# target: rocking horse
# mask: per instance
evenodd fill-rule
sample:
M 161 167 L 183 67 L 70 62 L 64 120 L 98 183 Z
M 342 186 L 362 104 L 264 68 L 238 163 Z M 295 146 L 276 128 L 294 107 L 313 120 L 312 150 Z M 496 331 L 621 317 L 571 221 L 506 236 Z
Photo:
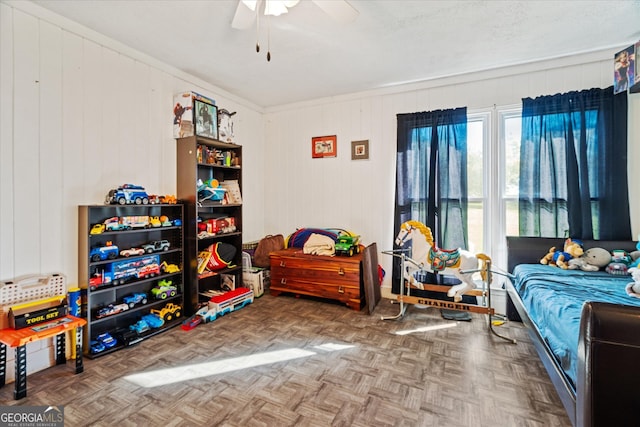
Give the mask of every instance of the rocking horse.
M 404 315 L 406 308 L 403 303 L 426 305 L 452 310 L 476 312 L 489 315 L 489 329 L 494 335 L 516 344 L 515 340 L 502 336 L 493 330 L 493 324 L 490 317 L 495 313 L 491 305 L 491 258 L 484 254 L 475 254 L 460 248 L 449 250 L 444 250 L 437 247 L 430 228 L 417 221 L 409 220 L 401 225 L 400 230 L 395 240 L 396 245 L 401 249 L 382 252 L 390 255 L 401 258 L 402 279 L 401 292 L 396 298 L 400 305 L 400 311 L 398 315 L 393 317 L 382 317 L 382 320 L 396 319 Z M 440 285 L 422 283 L 416 279 L 416 273 L 424 270 L 446 274 L 452 274 L 463 283 L 451 287 Z M 440 292 L 447 292 L 447 296 L 452 297 L 454 302 L 428 298 L 410 296 L 410 288 Z M 486 297 L 489 305 L 483 306 L 461 303 L 463 294 Z M 479 271 L 485 289 L 478 290 L 472 276 Z M 411 240 L 411 256 L 406 255 L 410 250 L 404 247 Z M 404 293 L 405 283 L 408 289 L 407 294 Z
M 451 274 L 458 278 L 463 283 L 451 287 L 447 293 L 448 297 L 453 297 L 455 302 L 461 301 L 462 295 L 477 287 L 472 277 L 475 272 L 480 271 L 483 275 L 483 280 L 486 280 L 486 264 L 491 258 L 484 254 L 475 255 L 461 248 L 450 250 L 441 249 L 436 246 L 430 228 L 417 221 L 411 220 L 402 224 L 395 240 L 396 246 L 403 247 L 407 242 L 412 241 L 412 254 L 410 258 L 414 260 L 419 264 L 410 262 L 405 264 L 405 270 L 403 274 L 409 285 L 420 289 L 424 289 L 423 285 L 415 279 L 415 272 L 420 269 L 426 269 L 436 273 Z

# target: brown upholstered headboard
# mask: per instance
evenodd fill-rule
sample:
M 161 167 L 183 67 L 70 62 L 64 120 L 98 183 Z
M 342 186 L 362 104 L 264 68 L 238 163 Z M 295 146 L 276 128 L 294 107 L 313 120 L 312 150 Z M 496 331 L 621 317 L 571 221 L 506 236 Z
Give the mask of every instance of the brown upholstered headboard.
M 508 260 L 508 271 L 513 273 L 513 268 L 519 264 L 526 264 L 539 263 L 540 259 L 548 252 L 551 247 L 555 246 L 557 250 L 561 250 L 565 240 L 561 238 L 521 237 L 520 237 L 507 236 Z M 619 241 L 583 240 L 584 250 L 595 247 L 599 247 L 611 251 L 615 249 L 623 250 L 631 252 L 636 250 L 636 243 L 632 241 Z

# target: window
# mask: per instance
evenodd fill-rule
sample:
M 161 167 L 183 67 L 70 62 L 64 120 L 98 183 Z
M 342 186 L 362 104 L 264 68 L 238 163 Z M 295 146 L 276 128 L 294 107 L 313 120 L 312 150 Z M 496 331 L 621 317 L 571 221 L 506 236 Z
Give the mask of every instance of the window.
M 468 111 L 468 189 L 469 205 L 468 226 L 469 246 L 468 250 L 475 253 L 484 252 L 491 255 L 496 266 L 506 266 L 506 248 L 504 244 L 506 235 L 518 235 L 518 199 L 521 127 L 521 108 L 514 106 Z
M 484 237 L 486 232 L 485 227 L 487 223 L 485 216 L 485 189 L 487 180 L 485 176 L 485 160 L 488 160 L 485 154 L 488 150 L 486 148 L 489 142 L 488 133 L 490 129 L 488 125 L 490 117 L 489 113 L 477 113 L 473 114 L 469 113 L 467 127 L 467 158 L 468 214 L 468 250 L 473 253 L 485 252 L 486 244 Z
M 499 135 L 498 142 L 504 153 L 502 165 L 501 169 L 504 175 L 502 190 L 502 197 L 504 213 L 504 235 L 518 236 L 519 232 L 518 201 L 519 187 L 520 151 L 521 127 L 521 109 L 510 109 L 497 112 L 500 130 Z

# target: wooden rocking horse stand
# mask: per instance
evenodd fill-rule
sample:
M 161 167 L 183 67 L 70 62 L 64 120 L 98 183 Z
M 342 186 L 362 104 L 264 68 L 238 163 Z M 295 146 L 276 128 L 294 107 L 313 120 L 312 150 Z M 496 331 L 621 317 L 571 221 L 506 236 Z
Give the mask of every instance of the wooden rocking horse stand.
M 491 303 L 491 286 L 492 278 L 491 259 L 483 254 L 474 255 L 462 249 L 450 250 L 442 250 L 436 247 L 430 228 L 417 221 L 410 220 L 402 224 L 395 242 L 402 249 L 381 252 L 401 259 L 402 282 L 399 295 L 396 295 L 396 300 L 400 305 L 400 311 L 396 316 L 388 317 L 382 317 L 382 320 L 391 320 L 401 318 L 406 312 L 407 304 L 417 304 L 458 311 L 474 312 L 488 315 L 488 328 L 490 332 L 498 337 L 516 344 L 515 340 L 498 334 L 493 328 L 492 317 L 495 313 Z M 460 285 L 450 286 L 420 283 L 416 280 L 414 274 L 419 271 L 449 272 L 462 281 Z M 451 301 L 422 297 L 411 296 L 411 288 L 444 293 L 455 299 Z M 486 298 L 487 305 L 477 305 L 460 302 L 462 294 Z M 471 275 L 477 272 L 481 274 L 483 285 L 482 289 L 477 289 Z M 411 248 L 402 248 L 408 241 L 412 241 Z M 425 268 L 425 265 L 430 265 L 431 269 Z M 406 254 L 411 251 L 411 257 Z M 482 267 L 478 268 L 479 263 Z

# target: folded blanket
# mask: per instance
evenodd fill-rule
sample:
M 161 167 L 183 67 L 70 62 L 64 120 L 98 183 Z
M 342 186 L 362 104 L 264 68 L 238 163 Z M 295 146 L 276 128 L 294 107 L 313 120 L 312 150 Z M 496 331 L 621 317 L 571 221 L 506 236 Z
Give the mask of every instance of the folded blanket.
M 320 255 L 324 255 L 333 256 L 335 253 L 335 241 L 331 238 L 327 236 L 319 234 L 313 233 L 309 236 L 303 247 L 303 252 L 306 254 Z

